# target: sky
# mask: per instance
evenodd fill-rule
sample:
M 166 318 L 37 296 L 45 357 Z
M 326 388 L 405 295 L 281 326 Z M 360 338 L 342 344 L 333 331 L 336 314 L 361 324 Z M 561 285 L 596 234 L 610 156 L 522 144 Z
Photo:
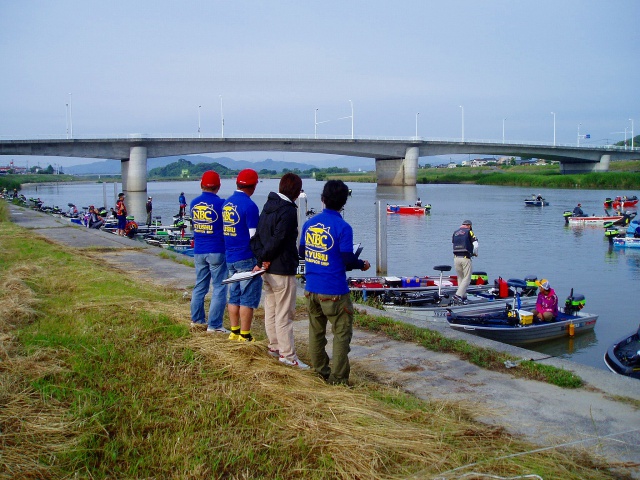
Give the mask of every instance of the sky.
M 223 117 L 225 136 L 268 135 L 351 135 L 351 109 L 355 137 L 415 137 L 449 140 L 461 138 L 463 125 L 465 140 L 502 141 L 511 142 L 553 142 L 554 124 L 557 144 L 576 144 L 578 132 L 591 135 L 580 144 L 613 144 L 627 136 L 640 131 L 640 0 L 395 0 L 252 1 L 86 0 L 0 0 L 0 138 L 29 138 L 45 135 L 65 136 L 72 125 L 74 136 L 197 134 L 199 124 L 203 135 L 221 135 Z M 249 152 L 224 155 L 238 159 L 310 160 L 309 154 Z M 64 166 L 83 163 L 77 159 L 58 160 Z

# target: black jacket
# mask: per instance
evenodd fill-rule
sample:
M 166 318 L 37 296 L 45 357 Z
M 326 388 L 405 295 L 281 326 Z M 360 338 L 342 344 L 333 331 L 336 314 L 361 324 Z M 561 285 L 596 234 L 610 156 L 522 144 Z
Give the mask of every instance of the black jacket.
M 293 203 L 280 197 L 277 193 L 271 191 L 260 215 L 256 233 L 252 238 L 250 244 L 259 266 L 263 261 L 271 262 L 268 273 L 279 275 L 295 275 L 299 262 L 297 247 L 298 223 L 298 217 L 297 206 Z

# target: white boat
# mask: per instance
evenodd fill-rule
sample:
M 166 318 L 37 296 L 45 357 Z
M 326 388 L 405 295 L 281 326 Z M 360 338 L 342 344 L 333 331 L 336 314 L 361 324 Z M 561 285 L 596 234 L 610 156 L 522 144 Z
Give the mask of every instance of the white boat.
M 612 239 L 613 246 L 620 248 L 640 248 L 640 238 L 625 236 L 627 237 L 616 237 Z

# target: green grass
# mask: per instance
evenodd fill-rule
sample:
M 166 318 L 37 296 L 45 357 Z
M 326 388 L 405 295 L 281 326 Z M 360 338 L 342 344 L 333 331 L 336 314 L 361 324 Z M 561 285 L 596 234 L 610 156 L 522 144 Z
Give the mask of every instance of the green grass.
M 381 332 L 395 340 L 416 343 L 432 351 L 455 354 L 460 358 L 480 367 L 513 375 L 518 377 L 547 382 L 565 388 L 580 388 L 583 384 L 581 378 L 570 372 L 552 366 L 540 364 L 532 361 L 521 361 L 517 358 L 508 354 L 470 344 L 464 340 L 452 339 L 444 336 L 438 332 L 393 320 L 387 317 L 370 315 L 358 313 L 354 322 L 357 327 L 376 332 Z M 518 368 L 508 368 L 504 364 L 509 361 L 518 364 Z
M 537 448 L 496 428 L 475 422 L 472 415 L 483 412 L 481 405 L 423 401 L 390 387 L 368 380 L 366 373 L 352 376 L 353 389 L 329 386 L 313 374 L 286 367 L 268 357 L 259 309 L 254 322 L 257 344 L 245 345 L 189 329 L 189 304 L 182 299 L 182 292 L 142 282 L 104 264 L 99 251 L 62 248 L 10 223 L 3 223 L 0 238 L 0 376 L 1 478 L 186 478 L 361 479 L 432 478 L 450 470 L 475 464 L 472 470 L 505 477 L 534 472 L 546 479 L 585 479 L 618 478 L 603 464 L 570 451 L 551 450 L 534 454 L 522 454 Z M 376 321 L 403 339 L 403 329 Z M 428 342 L 445 346 L 448 340 L 432 338 Z M 298 343 L 298 350 L 304 359 L 305 344 Z

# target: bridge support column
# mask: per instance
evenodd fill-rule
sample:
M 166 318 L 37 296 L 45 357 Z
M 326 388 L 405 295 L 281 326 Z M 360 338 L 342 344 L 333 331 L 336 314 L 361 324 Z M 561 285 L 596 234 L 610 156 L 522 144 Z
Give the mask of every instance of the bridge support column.
M 129 192 L 147 192 L 147 148 L 142 146 L 134 146 L 130 148 L 130 153 L 128 161 L 123 160 L 121 166 L 123 190 Z
M 571 163 L 561 162 L 561 173 L 564 174 L 587 173 L 592 172 L 605 172 L 609 170 L 610 158 L 610 154 L 605 154 L 600 157 L 600 161 L 596 163 L 592 162 L 576 163 Z
M 419 147 L 408 147 L 405 154 L 405 158 L 391 159 L 376 159 L 376 166 L 377 184 L 387 186 L 415 186 L 418 167 Z

